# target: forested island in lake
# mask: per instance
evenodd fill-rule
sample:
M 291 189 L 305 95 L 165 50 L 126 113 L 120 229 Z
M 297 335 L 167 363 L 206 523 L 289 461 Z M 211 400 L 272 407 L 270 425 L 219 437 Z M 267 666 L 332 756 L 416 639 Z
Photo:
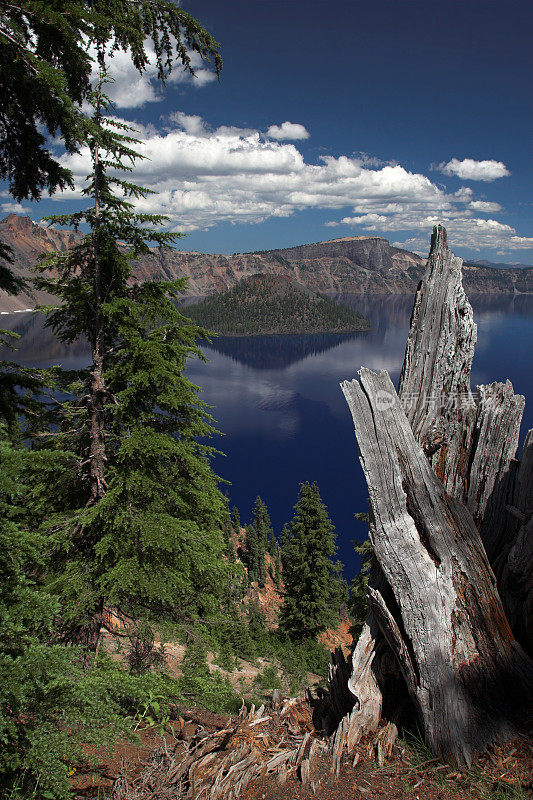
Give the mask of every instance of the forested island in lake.
M 260 274 L 249 277 L 228 290 L 209 298 L 198 304 L 187 306 L 186 314 L 197 323 L 208 329 L 225 335 L 244 336 L 267 334 L 293 334 L 350 332 L 368 330 L 371 325 L 366 317 L 346 305 L 309 290 L 282 276 Z

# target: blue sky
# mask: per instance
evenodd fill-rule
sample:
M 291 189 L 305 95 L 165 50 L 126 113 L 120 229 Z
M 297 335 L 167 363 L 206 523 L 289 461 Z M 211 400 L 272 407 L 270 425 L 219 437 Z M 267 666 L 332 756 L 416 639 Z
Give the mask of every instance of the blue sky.
M 224 63 L 220 84 L 203 68 L 194 83 L 178 72 L 163 91 L 149 73 L 140 81 L 123 56 L 113 59 L 116 81 L 113 91 L 119 115 L 140 125 L 143 152 L 151 158 L 138 169 L 137 179 L 160 192 L 145 208 L 169 214 L 173 229 L 188 232 L 179 249 L 227 253 L 286 246 L 344 236 L 381 235 L 400 246 L 425 253 L 432 225 L 441 220 L 448 228 L 451 245 L 460 256 L 510 262 L 533 263 L 531 108 L 532 99 L 530 41 L 533 3 L 495 0 L 269 0 L 184 0 L 183 7 L 199 19 L 220 42 Z M 47 213 L 77 206 L 77 195 L 23 205 L 36 220 Z M 87 170 L 86 154 L 66 159 L 80 182 Z M 6 196 L 0 198 L 3 213 L 15 208 Z

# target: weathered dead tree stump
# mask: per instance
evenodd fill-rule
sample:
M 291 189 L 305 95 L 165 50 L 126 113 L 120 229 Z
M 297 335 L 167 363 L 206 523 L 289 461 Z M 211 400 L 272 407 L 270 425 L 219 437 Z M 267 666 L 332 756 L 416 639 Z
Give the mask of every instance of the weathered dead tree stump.
M 533 430 L 529 430 L 523 448 L 520 462 L 515 477 L 511 502 L 506 508 L 511 520 L 505 527 L 505 536 L 493 566 L 497 576 L 501 595 L 508 619 L 515 634 L 529 654 L 533 654 Z
M 462 260 L 453 256 L 446 246 L 446 231 L 440 227 L 434 229 L 427 267 L 416 293 L 398 393 L 416 439 L 421 445 L 436 473 L 448 491 L 462 498 L 467 495 L 469 451 L 475 420 L 475 405 L 470 389 L 471 368 L 477 336 L 477 328 L 473 320 L 473 312 L 462 286 L 461 273 Z
M 496 566 L 501 587 L 507 587 L 509 616 L 524 645 L 531 634 L 532 604 L 531 476 L 533 448 L 530 434 L 519 468 L 515 459 L 524 398 L 514 395 L 510 382 L 478 387 L 474 397 L 469 386 L 476 334 L 472 311 L 461 284 L 461 262 L 448 251 L 444 227 L 434 228 L 426 272 L 417 290 L 398 395 L 387 374 L 360 370 L 360 380 L 341 384 L 352 413 L 371 503 L 370 535 L 376 559 L 369 579 L 369 617 L 353 653 L 352 673 L 348 683 L 351 697 L 333 740 L 333 763 L 337 769 L 343 749 L 351 750 L 362 735 L 377 731 L 386 704 L 389 720 L 408 696 L 435 754 L 468 765 L 475 750 L 483 750 L 490 741 L 504 739 L 523 725 L 533 705 L 533 663 L 514 639 L 501 602 L 485 548 Z M 330 674 L 330 693 L 337 698 L 347 665 L 335 665 Z
M 476 387 L 475 394 L 471 392 L 471 369 L 477 335 L 472 309 L 462 286 L 462 260 L 449 252 L 445 228 L 437 226 L 433 232 L 427 267 L 416 294 L 398 393 L 416 439 L 421 445 L 436 474 L 448 492 L 464 503 L 471 513 L 480 532 L 485 549 L 499 581 L 505 571 L 505 561 L 511 551 L 518 529 L 513 513 L 517 463 L 516 458 L 520 427 L 525 401 L 523 396 L 514 394 L 510 381 Z M 516 609 L 511 621 L 512 629 L 532 655 L 531 645 L 523 635 L 524 622 Z M 526 563 L 521 567 L 515 563 L 514 568 L 519 570 L 516 580 L 522 585 L 527 581 Z M 499 586 L 503 602 L 507 611 L 506 590 Z
M 495 587 L 495 580 L 472 517 L 464 505 L 446 492 L 416 440 L 387 372 L 376 374 L 363 368 L 359 373 L 360 380 L 342 384 L 353 417 L 362 464 L 369 489 L 372 514 L 370 533 L 373 549 L 385 581 L 382 587 L 369 584 L 369 599 L 372 616 L 396 660 L 432 750 L 440 756 L 469 764 L 474 750 L 483 750 L 489 742 L 508 736 L 519 722 L 525 695 L 533 696 L 533 665 L 514 640 Z M 365 678 L 372 636 L 368 627 L 356 649 L 351 686 L 360 693 L 364 687 L 376 707 L 376 676 Z M 364 703 L 360 703 L 357 716 L 364 714 Z

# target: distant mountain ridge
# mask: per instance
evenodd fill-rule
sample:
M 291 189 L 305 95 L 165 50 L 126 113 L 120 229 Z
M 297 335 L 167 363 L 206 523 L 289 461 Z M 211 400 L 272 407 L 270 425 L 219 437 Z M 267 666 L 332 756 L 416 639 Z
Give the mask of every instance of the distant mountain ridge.
M 205 297 L 230 288 L 243 279 L 256 274 L 270 274 L 288 277 L 313 291 L 330 295 L 351 294 L 414 294 L 427 260 L 414 253 L 394 247 L 384 238 L 377 236 L 356 236 L 266 251 L 228 255 L 181 251 L 154 251 L 134 264 L 134 275 L 140 280 L 188 278 L 191 296 Z M 0 239 L 13 248 L 15 262 L 12 270 L 21 277 L 28 278 L 32 267 L 42 252 L 64 251 L 76 241 L 78 236 L 75 232 L 43 227 L 32 222 L 29 217 L 12 214 L 0 221 Z M 463 269 L 465 289 L 471 294 L 491 294 L 533 293 L 533 267 L 500 269 L 468 262 Z M 11 298 L 0 291 L 0 311 L 11 311 L 32 308 L 39 303 L 50 302 L 50 296 L 31 290 Z
M 469 260 L 468 264 L 469 263 L 478 266 L 487 266 L 492 268 L 507 269 L 533 269 L 532 265 L 517 263 L 492 262 L 485 260 Z

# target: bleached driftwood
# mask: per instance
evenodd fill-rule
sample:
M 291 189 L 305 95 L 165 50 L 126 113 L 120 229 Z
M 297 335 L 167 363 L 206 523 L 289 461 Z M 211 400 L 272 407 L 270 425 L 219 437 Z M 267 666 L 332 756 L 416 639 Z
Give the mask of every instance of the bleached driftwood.
M 432 750 L 439 755 L 469 765 L 474 750 L 483 750 L 490 741 L 506 737 L 515 727 L 528 697 L 533 697 L 533 665 L 514 640 L 495 587 L 495 581 L 472 516 L 461 502 L 448 494 L 430 466 L 426 455 L 417 442 L 387 372 L 375 373 L 362 368 L 358 381 L 345 382 L 342 387 L 353 416 L 361 461 L 369 489 L 372 517 L 370 535 L 374 552 L 387 584 L 385 590 L 369 582 L 369 601 L 373 619 L 393 653 Z M 354 671 L 350 684 L 354 693 L 369 688 L 375 708 L 375 675 L 364 681 L 366 659 L 372 644 L 369 627 L 354 652 Z M 364 713 L 364 696 L 357 694 L 357 715 Z M 374 714 L 370 726 L 376 725 Z

